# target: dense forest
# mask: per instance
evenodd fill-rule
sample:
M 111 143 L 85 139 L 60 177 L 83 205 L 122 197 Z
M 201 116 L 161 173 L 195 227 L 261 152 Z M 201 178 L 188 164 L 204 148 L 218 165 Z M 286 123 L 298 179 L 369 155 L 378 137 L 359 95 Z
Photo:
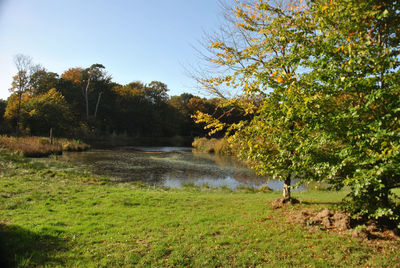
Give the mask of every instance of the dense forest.
M 10 89 L 12 93 L 7 101 L 1 100 L 0 105 L 0 132 L 4 134 L 11 134 L 44 136 L 49 135 L 50 128 L 56 136 L 88 138 L 117 136 L 130 137 L 174 137 L 174 141 L 179 145 L 190 143 L 193 137 L 206 135 L 203 125 L 196 124 L 191 117 L 197 110 L 219 117 L 229 110 L 232 114 L 232 109 L 218 107 L 218 99 L 205 99 L 185 92 L 179 96 L 169 96 L 167 85 L 156 80 L 148 84 L 137 81 L 124 85 L 113 82 L 111 76 L 105 71 L 105 67 L 100 64 L 94 64 L 87 68 L 70 68 L 60 75 L 37 65 L 33 65 L 30 57 L 23 55 L 16 55 L 15 60 L 18 72 L 13 78 L 13 82 Z M 236 113 L 237 118 L 241 117 L 241 113 Z

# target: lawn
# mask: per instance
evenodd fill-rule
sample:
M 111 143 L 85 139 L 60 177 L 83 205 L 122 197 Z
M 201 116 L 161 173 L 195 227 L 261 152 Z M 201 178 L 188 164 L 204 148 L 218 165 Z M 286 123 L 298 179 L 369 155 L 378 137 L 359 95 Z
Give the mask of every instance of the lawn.
M 188 266 L 203 267 L 226 266 L 364 266 L 400 266 L 400 242 L 366 243 L 347 234 L 339 234 L 316 228 L 311 229 L 289 222 L 285 216 L 285 210 L 273 210 L 268 203 L 281 195 L 277 192 L 266 193 L 248 190 L 234 192 L 224 189 L 195 188 L 189 187 L 182 189 L 165 189 L 113 183 L 106 179 L 53 159 L 39 162 L 0 150 L 0 266 L 44 266 L 106 267 L 115 266 Z M 306 208 L 315 210 L 333 206 L 344 196 L 343 192 L 316 192 L 296 193 L 297 197 L 306 202 L 288 209 L 295 210 Z

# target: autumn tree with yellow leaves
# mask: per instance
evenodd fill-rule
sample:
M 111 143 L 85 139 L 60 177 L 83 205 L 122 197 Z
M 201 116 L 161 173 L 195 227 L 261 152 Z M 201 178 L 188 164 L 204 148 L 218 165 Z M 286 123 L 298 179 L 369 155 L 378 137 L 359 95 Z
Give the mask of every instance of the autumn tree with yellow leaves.
M 216 65 L 222 71 L 213 76 L 205 76 L 199 81 L 210 91 L 222 95 L 222 89 L 241 90 L 239 94 L 226 98 L 225 106 L 235 104 L 254 116 L 252 120 L 230 125 L 229 141 L 242 147 L 239 156 L 250 161 L 259 174 L 284 180 L 284 198 L 290 199 L 290 180 L 295 177 L 301 181 L 324 180 L 337 189 L 346 187 L 351 190 L 344 203 L 348 211 L 357 216 L 398 221 L 400 213 L 391 190 L 400 186 L 400 127 L 398 119 L 400 111 L 399 86 L 399 21 L 400 2 L 390 1 L 318 0 L 314 1 L 267 1 L 263 0 L 243 1 L 237 0 L 233 6 L 228 8 L 227 27 L 219 34 L 212 37 L 209 46 L 208 62 Z M 207 122 L 215 130 L 225 127 L 218 119 L 199 113 L 196 118 L 200 122 Z

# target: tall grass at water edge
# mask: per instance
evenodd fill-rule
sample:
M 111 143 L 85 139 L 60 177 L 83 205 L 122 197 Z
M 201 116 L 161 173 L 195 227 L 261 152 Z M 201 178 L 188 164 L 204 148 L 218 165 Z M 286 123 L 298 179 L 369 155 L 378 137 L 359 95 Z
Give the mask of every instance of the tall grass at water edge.
M 62 154 L 63 151 L 81 151 L 86 150 L 90 148 L 90 146 L 78 140 L 67 139 L 63 138 L 53 138 L 52 143 L 51 143 L 49 138 L 43 137 L 13 137 L 2 135 L 4 136 L 0 136 L 0 148 L 7 149 L 20 154 L 27 157 L 44 157 L 53 154 Z
M 221 155 L 233 155 L 234 153 L 234 149 L 229 145 L 228 141 L 224 138 L 219 139 L 213 138 L 209 139 L 204 137 L 200 138 L 195 138 L 192 144 L 192 145 L 197 152 L 211 153 L 215 153 Z

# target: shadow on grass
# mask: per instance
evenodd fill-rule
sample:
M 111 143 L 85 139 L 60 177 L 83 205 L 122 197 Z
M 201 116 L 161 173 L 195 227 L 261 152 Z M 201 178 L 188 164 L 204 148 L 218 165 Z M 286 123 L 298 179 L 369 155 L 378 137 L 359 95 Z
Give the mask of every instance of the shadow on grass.
M 310 205 L 338 205 L 342 202 L 338 201 L 324 201 L 326 202 L 322 201 L 307 201 L 301 200 L 300 202 L 301 204 Z
M 63 241 L 56 237 L 48 235 L 41 235 L 15 225 L 8 225 L 0 224 L 0 267 L 24 267 L 52 265 L 62 265 L 64 261 L 51 257 L 52 253 L 65 249 L 65 245 Z

